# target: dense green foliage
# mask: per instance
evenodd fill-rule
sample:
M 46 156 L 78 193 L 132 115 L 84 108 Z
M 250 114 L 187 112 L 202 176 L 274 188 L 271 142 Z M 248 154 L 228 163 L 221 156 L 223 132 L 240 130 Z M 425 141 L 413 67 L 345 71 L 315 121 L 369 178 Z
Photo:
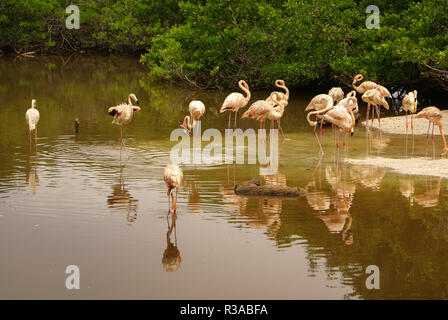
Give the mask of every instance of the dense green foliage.
M 336 80 L 346 84 L 350 83 L 354 74 L 363 73 L 367 78 L 389 86 L 414 86 L 426 81 L 427 85 L 437 84 L 448 91 L 448 0 L 397 1 L 375 0 L 295 0 L 275 1 L 257 0 L 169 1 L 155 0 L 81 0 L 76 3 L 80 7 L 81 27 L 78 31 L 65 29 L 66 8 L 71 2 L 67 0 L 3 0 L 0 4 L 0 49 L 20 52 L 33 51 L 70 50 L 84 48 L 114 51 L 143 52 L 142 61 L 152 76 L 185 83 L 199 88 L 214 87 L 233 87 L 239 79 L 247 79 L 252 87 L 271 86 L 275 79 L 283 78 L 289 86 L 294 87 Z M 380 29 L 369 29 L 365 26 L 370 13 L 366 13 L 366 7 L 373 4 L 380 8 Z
M 440 80 L 440 84 L 447 86 L 448 52 L 448 1 L 426 0 L 420 2 L 404 1 L 374 1 L 380 9 L 380 29 L 367 29 L 365 23 L 368 16 L 365 9 L 373 2 L 348 0 L 331 1 L 327 0 L 303 1 L 291 0 L 275 4 L 265 1 L 240 1 L 216 0 L 203 5 L 183 2 L 179 5 L 186 22 L 154 38 L 153 44 L 143 59 L 153 75 L 175 80 L 182 80 L 202 87 L 234 85 L 239 78 L 248 79 L 251 85 L 260 86 L 270 85 L 278 78 L 283 78 L 290 86 L 299 86 L 313 82 L 338 78 L 341 82 L 350 83 L 354 74 L 363 73 L 370 79 L 389 85 L 412 85 L 417 80 L 428 77 Z
M 161 33 L 173 25 L 182 21 L 177 2 L 173 0 L 136 0 L 81 0 L 72 3 L 80 8 L 80 29 L 67 29 L 64 22 L 69 15 L 65 10 L 72 2 L 68 0 L 1 0 L 0 5 L 0 49 L 13 50 L 23 52 L 35 50 L 70 50 L 84 48 L 104 49 L 118 51 L 136 51 L 146 49 L 150 44 L 152 37 Z

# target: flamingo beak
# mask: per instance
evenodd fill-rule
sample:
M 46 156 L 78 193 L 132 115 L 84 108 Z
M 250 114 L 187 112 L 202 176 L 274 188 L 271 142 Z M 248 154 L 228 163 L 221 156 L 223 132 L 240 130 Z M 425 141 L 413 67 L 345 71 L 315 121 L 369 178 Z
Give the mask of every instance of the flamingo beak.
M 350 134 L 352 137 L 354 134 L 354 128 L 352 128 Z
M 136 104 L 139 105 L 139 100 L 136 100 Z

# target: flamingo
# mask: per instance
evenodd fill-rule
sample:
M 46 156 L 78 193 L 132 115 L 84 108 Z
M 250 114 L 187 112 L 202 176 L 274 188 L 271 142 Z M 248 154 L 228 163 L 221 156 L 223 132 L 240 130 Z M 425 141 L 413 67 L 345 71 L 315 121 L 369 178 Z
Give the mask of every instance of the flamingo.
M 286 100 L 286 106 L 289 99 L 289 90 L 286 86 L 284 80 L 276 80 L 275 83 L 276 86 L 285 90 L 285 93 L 277 91 L 274 91 L 274 93 L 276 93 L 280 100 Z M 271 98 L 269 96 L 269 98 L 267 100 Z M 276 102 L 274 101 L 272 100 L 272 102 Z
M 239 109 L 246 106 L 250 99 L 251 95 L 248 84 L 244 80 L 240 80 L 238 83 L 239 87 L 246 93 L 246 97 L 242 94 L 238 92 L 234 92 L 228 95 L 221 106 L 220 113 L 227 111 L 232 112 L 235 112 L 234 129 L 236 128 L 237 113 Z M 230 129 L 231 112 L 229 113 L 229 117 L 228 128 Z
M 204 104 L 200 101 L 199 100 L 195 100 L 190 102 L 189 107 L 190 116 L 185 116 L 183 124 L 179 127 L 183 128 L 189 132 L 193 129 L 196 123 L 205 112 L 205 108 Z
M 276 103 L 279 103 L 279 99 L 276 92 L 272 92 L 270 96 L 265 100 L 258 100 L 251 104 L 251 105 L 242 115 L 241 119 L 248 118 L 255 119 L 260 122 L 260 129 L 262 129 L 265 119 L 269 113 Z
M 412 91 L 414 92 L 410 92 L 403 98 L 402 103 L 402 110 L 406 112 L 406 133 L 408 129 L 408 112 L 412 113 L 411 114 L 411 129 L 413 134 L 413 114 L 416 112 L 417 108 L 417 90 Z
M 127 149 L 123 139 L 124 126 L 131 122 L 133 117 L 133 113 L 141 110 L 140 107 L 132 105 L 131 99 L 135 101 L 138 106 L 139 102 L 135 94 L 131 93 L 128 97 L 128 103 L 122 103 L 114 107 L 110 107 L 108 110 L 109 115 L 113 116 L 114 118 L 112 122 L 114 124 L 120 125 L 120 141 L 122 145 L 127 152 Z
M 274 121 L 276 121 L 278 126 L 278 129 L 282 134 L 284 140 L 285 138 L 284 134 L 280 125 L 280 121 L 283 115 L 285 108 L 286 107 L 288 102 L 285 100 L 275 100 L 278 105 L 278 107 L 272 106 L 267 116 L 265 117 L 270 120 L 271 120 L 271 128 L 275 128 Z
M 334 103 L 336 103 L 336 104 L 344 98 L 344 93 L 342 89 L 343 88 L 338 87 L 334 87 L 329 90 L 328 95 L 330 95 L 333 99 Z
M 429 130 L 431 122 L 433 125 L 433 129 L 432 138 L 434 138 L 434 124 L 438 125 L 441 136 L 443 141 L 444 147 L 443 151 L 441 154 L 442 158 L 448 151 L 448 149 L 446 141 L 444 135 L 441 121 L 442 119 L 442 114 L 440 110 L 436 107 L 432 106 L 430 106 L 423 109 L 418 113 L 417 112 L 416 118 L 424 118 L 428 120 L 429 121 L 428 125 L 427 138 L 428 140 L 429 134 Z
M 360 111 L 359 110 L 358 104 L 356 96 L 356 92 L 354 90 L 349 93 L 348 93 L 346 97 L 339 102 L 336 106 L 341 106 L 345 107 L 348 112 L 353 111 L 354 114 L 356 114 Z M 351 135 L 353 135 L 354 131 L 354 126 L 351 130 Z
M 355 118 L 353 110 L 348 111 L 346 107 L 342 105 L 337 105 L 323 115 L 318 113 L 317 117 L 329 122 L 335 125 L 338 129 L 338 140 L 336 145 L 339 150 L 339 129 L 343 129 L 346 133 L 344 137 L 344 147 L 346 144 L 347 134 L 352 131 L 355 124 Z
M 312 127 L 314 127 L 314 133 L 318 142 L 320 150 L 319 149 L 319 154 L 324 154 L 323 148 L 316 131 L 317 121 L 311 121 L 310 119 L 311 115 L 325 113 L 333 108 L 333 99 L 330 95 L 324 94 L 319 94 L 313 98 L 305 109 L 305 111 L 316 110 L 309 112 L 307 116 L 307 120 Z M 320 126 L 320 133 L 322 137 L 322 129 L 323 119 Z
M 30 145 L 32 144 L 31 131 L 35 130 L 35 143 L 37 146 L 37 126 L 40 116 L 39 111 L 35 108 L 36 106 L 36 100 L 32 98 L 31 107 L 26 112 L 25 118 L 29 128 L 29 133 Z
M 183 181 L 183 171 L 178 165 L 174 164 L 168 164 L 164 170 L 164 179 L 165 183 L 168 188 L 168 193 L 167 191 L 168 199 L 168 204 L 170 203 L 169 201 L 170 195 L 172 200 L 172 207 L 170 211 L 170 205 L 168 208 L 168 214 L 172 212 L 175 213 L 177 206 L 177 193 L 179 188 Z M 174 197 L 173 190 L 176 187 L 176 197 Z
M 356 83 L 363 80 L 363 75 L 361 74 L 357 74 L 353 79 L 352 85 L 353 87 L 358 93 L 363 94 L 367 91 L 373 89 L 378 89 L 379 93 L 384 97 L 386 97 L 393 98 L 388 90 L 388 89 L 372 81 L 365 81 L 358 86 L 356 86 Z M 368 103 L 367 110 L 366 119 L 366 123 L 367 125 L 369 115 L 370 107 L 370 103 Z M 377 113 L 379 117 L 378 109 Z M 372 122 L 373 124 L 373 119 Z
M 380 125 L 380 111 L 378 106 L 382 106 L 387 110 L 389 110 L 389 106 L 385 98 L 380 92 L 377 87 L 374 89 L 370 89 L 364 92 L 365 93 L 361 96 L 363 101 L 368 103 L 367 116 L 366 123 L 366 127 L 368 127 L 368 118 L 369 108 L 370 104 L 374 105 L 378 118 L 379 128 L 381 128 Z M 372 108 L 372 126 L 373 124 L 374 116 L 373 112 L 374 110 Z

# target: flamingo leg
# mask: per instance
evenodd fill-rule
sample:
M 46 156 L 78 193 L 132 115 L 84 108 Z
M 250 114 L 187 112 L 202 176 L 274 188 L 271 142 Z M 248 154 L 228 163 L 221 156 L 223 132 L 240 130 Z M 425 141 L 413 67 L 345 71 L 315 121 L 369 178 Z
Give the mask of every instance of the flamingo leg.
M 30 148 L 31 150 L 32 141 L 31 134 L 31 130 L 29 130 L 29 136 Z
M 177 200 L 178 192 L 178 188 L 176 188 L 175 204 L 175 205 L 174 209 L 176 213 L 177 207 Z
M 286 140 L 286 138 L 281 127 L 280 123 L 280 119 L 278 120 L 277 121 L 279 131 L 283 134 L 282 135 L 284 140 Z
M 412 148 L 411 157 L 413 157 L 414 149 L 415 145 L 414 134 L 413 117 L 413 113 L 411 113 L 411 123 L 412 139 Z
M 407 157 L 408 141 L 408 113 L 409 112 L 405 111 L 406 115 L 406 157 Z
M 322 117 L 320 124 L 320 141 L 322 145 L 323 142 L 323 120 L 324 120 Z
M 228 129 L 230 129 L 230 125 L 232 112 L 230 110 L 229 112 L 229 116 L 228 125 Z
M 121 133 L 120 140 L 121 144 L 124 148 L 127 153 L 128 151 L 128 150 L 124 142 L 124 127 L 122 126 L 120 126 L 120 135 Z
M 376 112 L 378 117 L 378 121 L 379 129 L 381 130 L 380 114 L 380 109 L 381 107 L 377 105 L 376 106 Z
M 426 148 L 425 157 L 427 157 L 428 147 L 429 131 L 431 122 L 428 122 L 428 126 L 426 138 Z
M 432 138 L 433 154 L 433 159 L 435 159 L 435 150 L 434 135 L 434 129 L 435 123 L 433 123 L 432 130 Z
M 319 146 L 319 155 L 323 155 L 324 153 L 321 143 L 317 134 L 317 130 L 315 125 L 313 130 Z
M 235 130 L 236 128 L 236 123 L 238 111 L 237 109 L 235 112 L 234 127 Z
M 171 212 L 170 205 L 170 193 L 171 189 L 169 189 L 167 193 L 168 199 L 168 216 Z
M 370 128 L 369 127 L 369 116 L 370 108 L 370 104 L 369 102 L 367 106 L 366 121 L 366 129 Z
M 36 125 L 35 132 L 35 145 L 37 145 L 37 127 Z

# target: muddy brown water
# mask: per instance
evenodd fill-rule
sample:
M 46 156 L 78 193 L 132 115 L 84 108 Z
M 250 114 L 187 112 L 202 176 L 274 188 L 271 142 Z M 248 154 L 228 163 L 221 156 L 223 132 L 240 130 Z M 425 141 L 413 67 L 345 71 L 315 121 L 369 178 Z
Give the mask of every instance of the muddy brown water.
M 281 125 L 289 139 L 279 142 L 279 166 L 277 172 L 269 172 L 258 164 L 229 164 L 183 165 L 185 182 L 178 196 L 177 221 L 167 218 L 166 188 L 163 179 L 163 168 L 170 160 L 170 150 L 177 142 L 169 140 L 172 130 L 179 127 L 192 99 L 202 99 L 207 109 L 201 123 L 202 129 L 215 128 L 223 131 L 227 123 L 227 115 L 219 114 L 219 107 L 228 92 L 208 91 L 193 91 L 147 80 L 144 68 L 135 59 L 119 57 L 91 57 L 16 59 L 3 56 L 0 60 L 0 108 L 2 115 L 0 129 L 0 298 L 60 298 L 65 299 L 100 298 L 188 299 L 339 299 L 448 298 L 448 197 L 446 180 L 438 176 L 436 168 L 430 175 L 402 174 L 389 168 L 372 165 L 347 163 L 344 158 L 363 159 L 377 156 L 399 160 L 411 156 L 421 158 L 433 156 L 432 144 L 427 149 L 425 136 L 415 136 L 413 155 L 410 141 L 405 155 L 405 136 L 374 132 L 369 139 L 363 126 L 357 126 L 346 155 L 341 148 L 339 163 L 331 129 L 324 128 L 324 147 L 326 154 L 319 163 L 315 138 L 305 119 L 304 109 L 313 93 L 293 91 Z M 265 184 L 278 184 L 301 188 L 306 196 L 297 199 L 237 196 L 232 192 L 235 184 L 257 177 Z M 123 101 L 131 91 L 138 96 L 141 109 L 124 132 L 131 160 L 120 149 L 119 128 L 112 124 L 106 109 Z M 38 145 L 30 149 L 25 114 L 32 98 L 36 99 L 41 118 L 38 127 Z M 80 290 L 67 290 L 65 269 L 68 265 L 77 265 L 80 270 Z M 366 289 L 366 267 L 376 264 L 380 271 L 380 289 Z M 442 149 L 438 136 L 434 141 L 435 159 Z M 244 129 L 258 126 L 252 121 L 238 121 Z M 270 92 L 255 92 L 253 100 L 266 96 Z M 74 118 L 80 121 L 79 133 L 75 135 Z

